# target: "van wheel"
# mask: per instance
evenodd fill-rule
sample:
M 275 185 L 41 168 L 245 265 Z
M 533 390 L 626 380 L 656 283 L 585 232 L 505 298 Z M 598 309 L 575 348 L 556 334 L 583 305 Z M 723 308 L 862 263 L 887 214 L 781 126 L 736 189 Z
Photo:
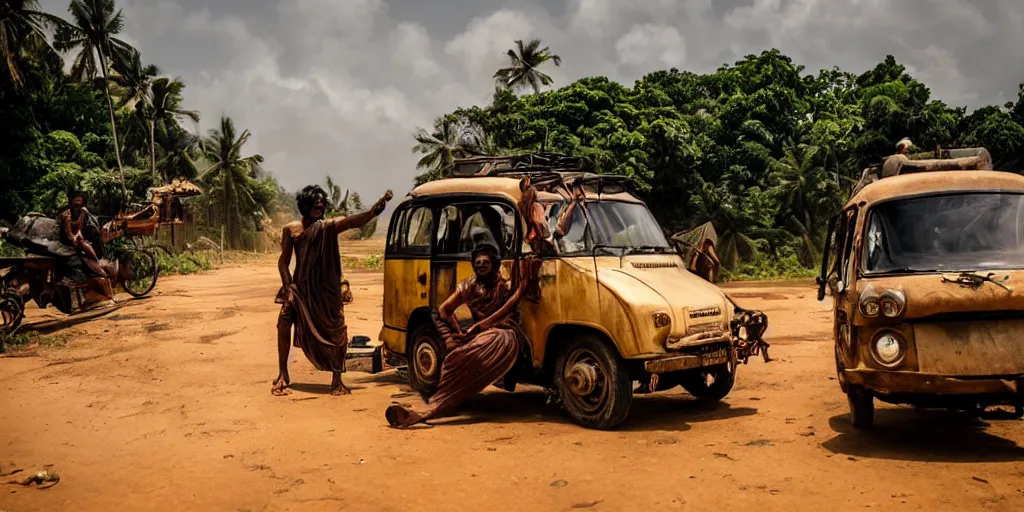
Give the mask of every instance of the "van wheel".
M 851 386 L 847 392 L 850 414 L 850 419 L 851 423 L 855 428 L 862 429 L 866 429 L 873 426 L 875 409 L 874 404 L 874 398 L 871 394 L 859 387 Z
M 687 372 L 680 376 L 680 383 L 687 392 L 699 400 L 716 401 L 723 399 L 732 389 L 735 379 L 735 364 L 726 364 L 713 366 Z
M 410 387 L 425 397 L 429 397 L 436 391 L 439 384 L 444 355 L 444 346 L 434 327 L 429 323 L 422 323 L 413 331 L 409 350 L 407 375 Z
M 593 334 L 582 334 L 573 339 L 562 351 L 556 363 L 555 372 L 555 382 L 563 405 L 573 420 L 584 427 L 603 430 L 611 429 L 622 423 L 628 415 L 632 400 L 631 379 L 623 361 L 617 352 Z
M 837 379 L 840 385 L 841 389 L 844 393 L 848 392 L 849 387 L 845 375 L 845 367 L 840 352 L 839 345 L 835 344 L 835 360 L 837 375 Z

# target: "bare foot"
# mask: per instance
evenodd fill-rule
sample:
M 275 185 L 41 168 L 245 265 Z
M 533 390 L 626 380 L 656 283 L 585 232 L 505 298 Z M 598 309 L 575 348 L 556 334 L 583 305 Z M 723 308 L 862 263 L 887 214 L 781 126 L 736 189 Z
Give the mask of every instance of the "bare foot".
M 283 396 L 289 394 L 288 387 L 290 385 L 290 381 L 287 375 L 279 375 L 273 383 L 273 386 L 271 390 L 271 393 L 276 396 Z
M 331 395 L 337 396 L 344 395 L 351 395 L 351 390 L 343 384 L 340 373 L 335 373 L 332 381 L 331 390 Z

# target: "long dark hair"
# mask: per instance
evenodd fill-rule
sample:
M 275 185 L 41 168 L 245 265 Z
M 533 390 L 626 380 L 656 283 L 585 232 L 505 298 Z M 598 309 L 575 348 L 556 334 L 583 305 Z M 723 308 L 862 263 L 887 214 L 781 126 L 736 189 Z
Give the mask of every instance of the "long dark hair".
M 300 212 L 303 217 L 309 217 L 316 200 L 319 196 L 326 204 L 328 196 L 325 191 L 317 185 L 310 185 L 303 188 L 296 196 L 297 206 Z

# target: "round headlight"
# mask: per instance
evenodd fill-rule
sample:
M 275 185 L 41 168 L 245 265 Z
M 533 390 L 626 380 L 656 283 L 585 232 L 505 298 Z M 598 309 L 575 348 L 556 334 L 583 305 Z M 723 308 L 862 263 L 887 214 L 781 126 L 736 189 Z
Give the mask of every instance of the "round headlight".
M 880 307 L 881 311 L 886 317 L 893 318 L 898 316 L 903 313 L 906 303 L 903 293 L 897 290 L 891 290 L 884 292 L 880 300 Z
M 861 309 L 863 314 L 868 317 L 874 317 L 878 315 L 880 310 L 880 305 L 879 301 L 877 297 L 867 297 L 862 301 L 861 305 Z
M 666 312 L 662 311 L 657 311 L 652 314 L 652 318 L 656 329 L 661 329 L 667 327 L 671 324 L 671 318 Z
M 899 313 L 899 307 L 897 303 L 893 300 L 889 298 L 883 298 L 880 302 L 880 309 L 883 315 L 890 318 L 897 316 Z
M 875 344 L 875 354 L 879 362 L 886 366 L 893 366 L 899 362 L 902 358 L 904 350 L 901 341 L 895 336 L 891 334 L 883 334 L 876 339 Z

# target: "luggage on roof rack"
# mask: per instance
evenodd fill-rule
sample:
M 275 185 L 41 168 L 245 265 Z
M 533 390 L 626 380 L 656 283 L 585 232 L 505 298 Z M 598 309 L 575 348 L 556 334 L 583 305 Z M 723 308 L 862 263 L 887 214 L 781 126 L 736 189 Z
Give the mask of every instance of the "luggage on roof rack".
M 537 172 L 541 173 L 550 172 L 558 173 L 567 172 L 584 172 L 590 169 L 583 158 L 556 153 L 538 152 L 518 155 L 482 156 L 456 159 L 454 163 L 453 177 L 462 177 L 496 176 L 500 174 Z
M 950 149 L 940 149 L 935 152 L 919 153 L 910 155 L 896 154 L 888 157 L 880 164 L 869 167 L 863 171 L 860 179 L 851 192 L 851 197 L 868 185 L 881 179 L 899 175 L 926 172 L 966 170 L 992 170 L 992 159 L 988 150 L 982 147 L 974 148 Z

